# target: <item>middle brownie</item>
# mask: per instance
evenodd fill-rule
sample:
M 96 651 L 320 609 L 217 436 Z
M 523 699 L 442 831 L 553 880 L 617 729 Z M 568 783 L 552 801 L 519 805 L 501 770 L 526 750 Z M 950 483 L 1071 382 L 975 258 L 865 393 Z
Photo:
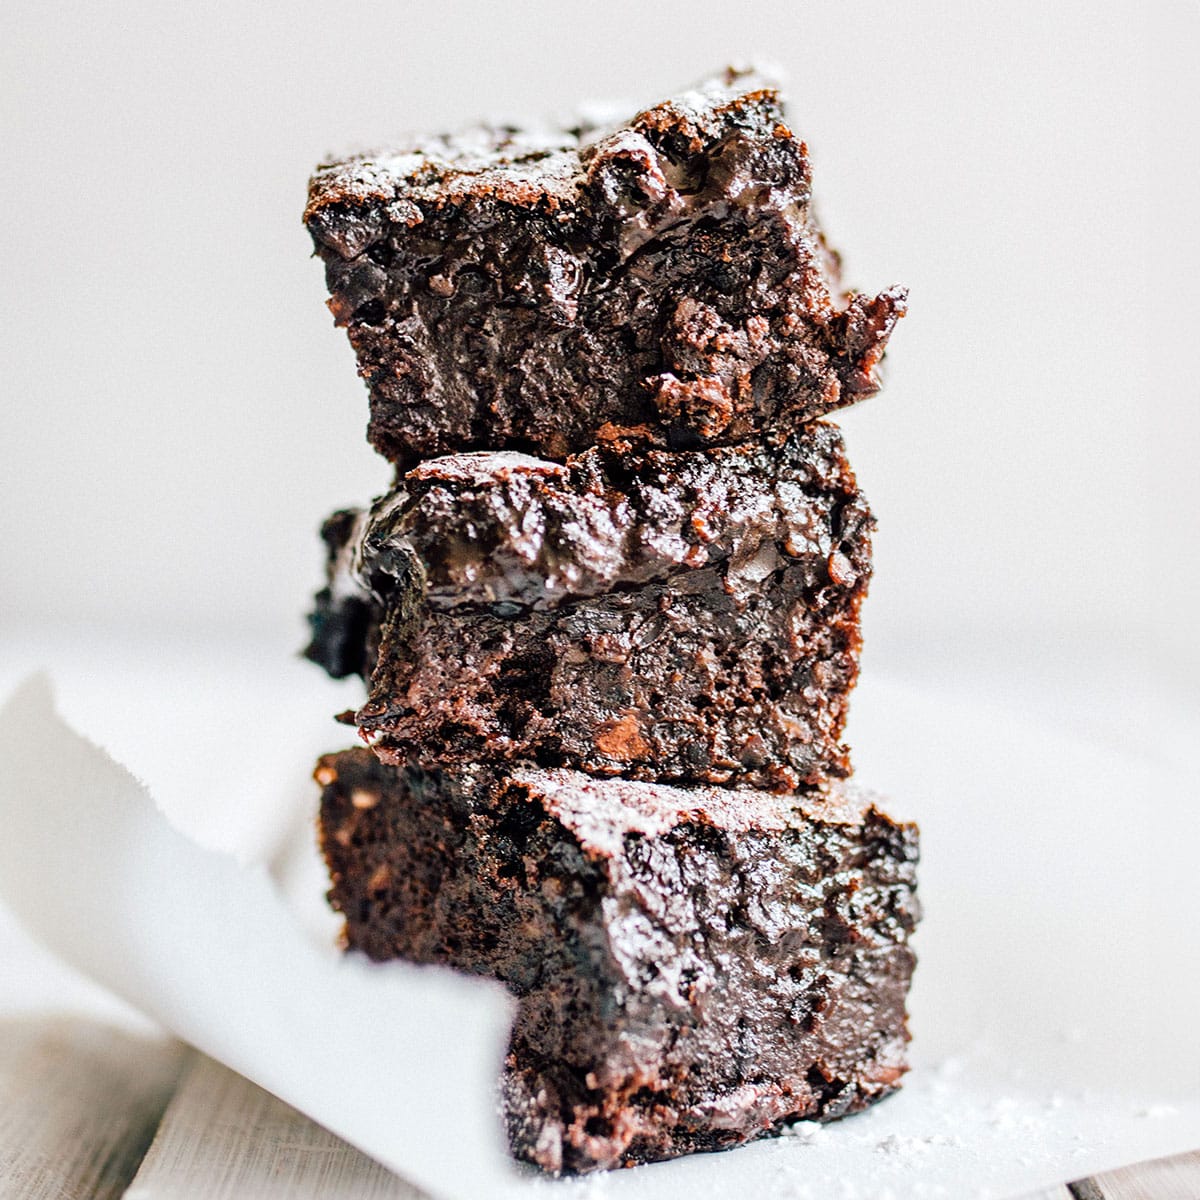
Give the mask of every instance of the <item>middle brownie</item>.
M 369 679 L 369 698 L 353 718 L 384 763 L 516 760 L 655 781 L 742 783 L 783 791 L 851 771 L 841 736 L 858 667 L 860 606 L 869 580 L 872 518 L 847 463 L 837 428 L 818 422 L 780 447 L 756 443 L 683 452 L 600 445 L 560 465 L 509 453 L 463 454 L 427 461 L 365 513 L 338 513 L 323 530 L 330 549 L 329 585 L 318 597 L 309 656 L 337 675 L 359 672 Z

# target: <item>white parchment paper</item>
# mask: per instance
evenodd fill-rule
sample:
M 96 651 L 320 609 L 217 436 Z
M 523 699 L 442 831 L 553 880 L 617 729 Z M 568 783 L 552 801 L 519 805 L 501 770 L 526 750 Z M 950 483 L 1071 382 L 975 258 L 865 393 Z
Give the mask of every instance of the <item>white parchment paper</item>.
M 922 821 L 924 921 L 913 997 L 914 1067 L 901 1094 L 856 1118 L 733 1151 L 572 1182 L 529 1179 L 505 1160 L 492 1092 L 512 1008 L 500 989 L 444 971 L 346 960 L 334 950 L 335 922 L 321 904 L 324 881 L 309 835 L 317 791 L 307 777 L 316 754 L 351 742 L 326 715 L 353 702 L 310 669 L 251 642 L 233 651 L 227 641 L 209 644 L 93 645 L 51 654 L 62 719 L 46 676 L 26 680 L 0 710 L 0 900 L 55 953 L 177 1034 L 300 1109 L 437 1196 L 475 1200 L 521 1194 L 642 1200 L 720 1197 L 872 1198 L 1009 1196 L 1139 1159 L 1200 1147 L 1200 902 L 1200 801 L 1193 783 L 1154 757 L 1086 742 L 976 701 L 955 703 L 884 680 L 866 681 L 857 695 L 853 728 L 860 778 L 895 797 L 894 813 Z

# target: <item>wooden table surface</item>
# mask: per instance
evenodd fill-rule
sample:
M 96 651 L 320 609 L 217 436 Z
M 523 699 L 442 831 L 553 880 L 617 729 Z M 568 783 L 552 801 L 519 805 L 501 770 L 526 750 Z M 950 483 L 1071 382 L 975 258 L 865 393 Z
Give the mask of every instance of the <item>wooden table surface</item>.
M 176 1042 L 135 1036 L 84 1018 L 13 1017 L 0 1019 L 0 1199 L 5 1200 L 327 1200 L 422 1200 L 423 1194 L 340 1139 L 237 1074 Z M 1200 1151 L 1066 1183 L 1020 1200 L 1200 1200 L 1200 1155 Z

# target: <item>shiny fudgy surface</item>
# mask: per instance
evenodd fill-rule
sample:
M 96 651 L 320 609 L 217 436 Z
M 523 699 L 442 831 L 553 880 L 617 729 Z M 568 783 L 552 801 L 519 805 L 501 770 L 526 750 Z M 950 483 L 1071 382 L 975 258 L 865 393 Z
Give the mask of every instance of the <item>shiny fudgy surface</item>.
M 870 513 L 846 462 L 838 430 L 819 422 L 779 447 L 765 442 L 685 452 L 598 448 L 558 465 L 501 454 L 457 455 L 423 464 L 366 515 L 338 514 L 326 524 L 330 583 L 318 596 L 309 655 L 335 674 L 360 672 L 370 680 L 369 699 L 354 718 L 385 762 L 518 759 L 655 781 L 752 783 L 779 792 L 850 772 L 848 753 L 840 741 L 858 668 L 861 605 L 870 575 Z
M 894 1090 L 905 1069 L 905 999 L 914 960 L 907 942 L 920 913 L 915 895 L 916 828 L 894 822 L 844 784 L 785 798 L 743 788 L 680 788 L 618 780 L 598 781 L 568 770 L 389 767 L 361 748 L 323 757 L 314 773 L 323 790 L 319 830 L 332 881 L 331 902 L 346 917 L 345 942 L 375 959 L 441 963 L 502 981 L 520 1000 L 503 1077 L 503 1104 L 514 1154 L 552 1172 L 581 1172 L 724 1148 L 778 1132 L 799 1118 L 831 1119 L 860 1109 Z
M 753 76 L 727 75 L 643 112 L 624 125 L 540 134 L 506 128 L 483 128 L 322 165 L 312 178 L 305 220 L 325 267 L 334 318 L 347 329 L 371 395 L 370 441 L 403 471 L 424 458 L 467 449 L 518 449 L 558 460 L 595 442 L 612 426 L 652 428 L 672 446 L 730 443 L 767 430 L 782 433 L 878 390 L 877 363 L 906 302 L 902 287 L 869 296 L 842 291 L 837 256 L 826 246 L 812 213 L 807 149 L 787 127 L 778 93 Z
M 727 565 L 731 584 L 749 589 L 789 557 L 830 557 L 837 549 L 833 532 L 839 510 L 864 507 L 837 428 L 818 421 L 779 445 L 760 438 L 736 446 L 673 452 L 625 441 L 606 442 L 559 463 L 508 452 L 463 453 L 429 460 L 408 473 L 365 513 L 332 518 L 326 536 L 331 550 L 329 583 L 339 596 L 385 597 L 418 580 L 425 600 L 436 608 L 511 606 L 546 610 L 568 600 L 668 578 L 683 570 Z

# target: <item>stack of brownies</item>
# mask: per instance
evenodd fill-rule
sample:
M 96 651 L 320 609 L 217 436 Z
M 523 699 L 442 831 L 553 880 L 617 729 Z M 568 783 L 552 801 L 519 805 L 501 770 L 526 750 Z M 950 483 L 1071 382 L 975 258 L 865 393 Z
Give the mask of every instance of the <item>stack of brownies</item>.
M 838 259 L 812 220 L 807 149 L 787 128 L 778 94 L 751 75 L 734 71 L 609 129 L 583 125 L 546 135 L 493 126 L 320 167 L 304 218 L 325 266 L 334 316 L 348 331 L 371 394 L 370 442 L 396 466 L 395 487 L 366 510 L 338 512 L 325 523 L 329 583 L 318 595 L 309 656 L 335 676 L 362 675 L 370 694 L 350 721 L 368 745 L 321 758 L 321 837 L 348 946 L 373 958 L 438 963 L 503 981 L 520 1001 L 499 1093 L 514 1154 L 552 1172 L 580 1172 L 716 1149 L 857 1110 L 895 1089 L 905 1067 L 917 835 L 855 789 L 842 733 L 857 669 L 873 521 L 827 413 L 877 390 L 876 367 L 906 300 L 900 288 L 871 297 L 841 291 Z

